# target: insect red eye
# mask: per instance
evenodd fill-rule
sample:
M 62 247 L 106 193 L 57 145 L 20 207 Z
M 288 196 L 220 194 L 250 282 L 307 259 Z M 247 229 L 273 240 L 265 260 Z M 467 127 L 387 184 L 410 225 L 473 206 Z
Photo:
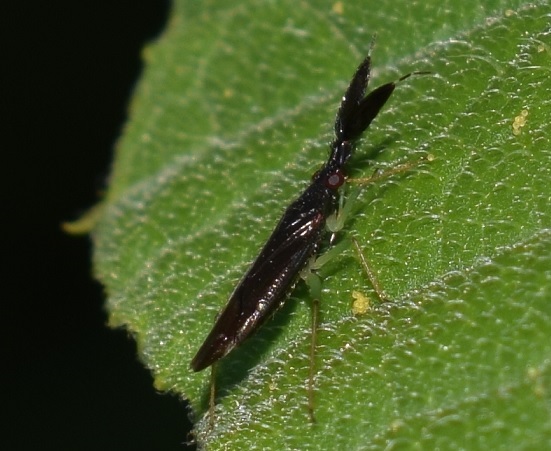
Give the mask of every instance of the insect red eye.
M 336 170 L 336 171 L 330 174 L 327 178 L 325 182 L 325 184 L 328 188 L 332 189 L 336 189 L 343 185 L 344 181 L 345 181 L 345 177 L 342 171 L 340 170 Z

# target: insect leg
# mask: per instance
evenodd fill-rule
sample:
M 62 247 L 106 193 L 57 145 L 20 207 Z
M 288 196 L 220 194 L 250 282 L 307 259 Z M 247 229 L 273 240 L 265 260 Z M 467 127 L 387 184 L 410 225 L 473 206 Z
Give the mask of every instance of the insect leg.
M 339 199 L 339 207 L 334 213 L 327 218 L 326 223 L 326 227 L 332 234 L 330 240 L 333 244 L 337 233 L 343 229 L 345 221 L 349 217 L 353 207 L 362 189 L 359 187 L 353 187 L 347 197 L 345 203 L 345 198 L 342 190 Z
M 350 193 L 347 197 L 346 202 L 344 202 L 344 196 L 340 195 L 339 208 L 332 216 L 328 218 L 326 223 L 328 228 L 333 233 L 332 240 L 337 232 L 341 230 L 347 217 L 349 216 L 356 201 L 362 189 L 360 186 L 356 186 L 351 189 Z M 343 241 L 327 252 L 332 254 L 336 248 L 340 253 L 343 248 L 349 246 L 351 240 L 357 252 L 361 263 L 371 283 L 374 290 L 381 301 L 385 301 L 388 299 L 377 278 L 370 264 L 361 251 L 359 244 L 353 236 Z M 315 264 L 323 265 L 330 257 L 325 254 L 319 260 L 323 259 L 325 260 Z
M 216 368 L 217 366 L 215 362 L 211 367 L 210 387 L 209 400 L 209 429 L 211 432 L 214 428 L 215 424 L 216 395 Z
M 385 293 L 381 285 L 375 272 L 367 259 L 362 251 L 358 242 L 354 237 L 351 237 L 352 242 L 356 250 L 361 263 L 368 277 L 373 288 L 379 299 L 383 302 L 388 301 L 388 298 Z
M 308 385 L 308 410 L 311 423 L 315 423 L 316 421 L 314 414 L 314 386 L 315 364 L 315 358 L 317 343 L 317 333 L 319 321 L 319 299 L 314 298 L 312 302 L 312 328 L 310 352 L 310 361 Z
M 322 284 L 321 279 L 315 272 L 336 255 L 342 253 L 343 249 L 349 246 L 349 242 L 343 241 L 330 249 L 320 256 L 312 259 L 305 269 L 301 272 L 300 276 L 305 282 L 309 288 L 310 294 L 312 301 L 312 312 L 310 354 L 310 361 L 308 383 L 307 392 L 308 390 L 308 410 L 310 422 L 315 423 L 316 421 L 314 413 L 315 363 L 315 358 L 317 343 L 317 334 L 319 322 L 319 309 L 322 291 Z
M 364 186 L 378 182 L 394 175 L 403 173 L 408 171 L 425 162 L 430 162 L 434 160 L 434 156 L 431 154 L 429 154 L 416 161 L 412 161 L 397 165 L 389 169 L 385 170 L 376 170 L 370 177 L 362 178 L 350 178 L 346 181 L 351 184 Z

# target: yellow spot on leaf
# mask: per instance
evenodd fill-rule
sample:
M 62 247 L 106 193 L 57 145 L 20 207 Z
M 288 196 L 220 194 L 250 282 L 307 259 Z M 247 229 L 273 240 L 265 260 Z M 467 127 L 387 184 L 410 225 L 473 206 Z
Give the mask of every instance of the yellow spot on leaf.
M 332 7 L 332 11 L 337 14 L 342 15 L 344 11 L 344 5 L 342 1 L 337 1 L 339 2 L 334 3 Z
M 369 310 L 371 306 L 371 302 L 369 298 L 362 293 L 357 291 L 353 291 L 352 296 L 354 300 L 352 304 L 352 310 L 354 315 L 359 316 L 363 315 Z
M 519 115 L 515 117 L 512 126 L 514 135 L 518 135 L 521 133 L 521 129 L 526 123 L 529 112 L 529 111 L 525 109 L 524 108 Z

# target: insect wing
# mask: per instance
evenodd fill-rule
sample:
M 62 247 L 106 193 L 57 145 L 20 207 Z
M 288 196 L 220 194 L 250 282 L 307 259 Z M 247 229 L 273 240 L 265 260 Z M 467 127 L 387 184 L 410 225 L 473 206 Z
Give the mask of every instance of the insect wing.
M 303 215 L 293 222 L 287 221 L 287 212 L 274 231 L 258 257 L 237 286 L 208 336 L 191 363 L 192 370 L 199 371 L 209 366 L 230 352 L 233 348 L 255 332 L 285 300 L 287 295 L 297 281 L 300 272 L 317 248 L 326 219 L 320 212 L 312 211 L 313 215 Z

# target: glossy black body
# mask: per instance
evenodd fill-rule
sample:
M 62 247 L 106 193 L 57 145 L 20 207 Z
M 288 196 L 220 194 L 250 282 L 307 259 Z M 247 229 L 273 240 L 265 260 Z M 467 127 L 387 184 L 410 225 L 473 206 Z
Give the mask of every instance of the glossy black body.
M 335 121 L 335 139 L 331 145 L 331 151 L 327 162 L 313 177 L 311 183 L 297 200 L 288 207 L 272 234 L 256 259 L 235 289 L 206 339 L 191 362 L 191 369 L 199 371 L 211 365 L 224 356 L 258 330 L 284 302 L 297 281 L 300 273 L 311 257 L 317 253 L 324 234 L 326 218 L 335 212 L 338 206 L 338 188 L 345 182 L 345 166 L 352 154 L 355 142 L 376 116 L 396 87 L 394 82 L 381 86 L 365 96 L 370 74 L 371 61 L 369 55 L 358 68 L 344 96 Z

